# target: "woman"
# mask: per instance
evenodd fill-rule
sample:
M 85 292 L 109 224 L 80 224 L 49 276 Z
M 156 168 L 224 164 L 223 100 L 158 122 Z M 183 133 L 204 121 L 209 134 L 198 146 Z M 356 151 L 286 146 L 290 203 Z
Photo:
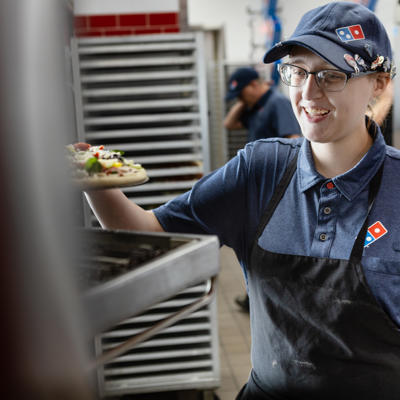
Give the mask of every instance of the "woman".
M 122 193 L 116 190 L 88 193 L 89 200 L 103 227 L 205 233 L 218 235 L 220 242 L 234 249 L 243 268 L 250 300 L 253 368 L 248 382 L 237 399 L 400 399 L 400 215 L 395 211 L 400 199 L 400 152 L 386 145 L 378 126 L 365 115 L 369 103 L 383 92 L 394 73 L 390 43 L 384 28 L 375 15 L 362 5 L 344 2 L 332 2 L 305 14 L 291 38 L 267 51 L 264 62 L 269 63 L 288 55 L 288 60 L 279 67 L 283 82 L 290 86 L 291 102 L 305 139 L 264 139 L 249 144 L 222 168 L 203 178 L 192 190 L 152 212 L 146 212 L 127 200 Z

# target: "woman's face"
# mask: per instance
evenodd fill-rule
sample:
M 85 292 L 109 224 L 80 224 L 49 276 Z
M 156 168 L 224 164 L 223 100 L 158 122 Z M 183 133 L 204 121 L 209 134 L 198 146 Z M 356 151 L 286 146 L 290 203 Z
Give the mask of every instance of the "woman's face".
M 289 92 L 293 108 L 302 130 L 303 135 L 309 140 L 313 142 L 325 143 L 338 141 L 350 135 L 365 134 L 365 114 L 367 106 L 374 94 L 375 81 L 369 76 L 365 76 L 349 79 L 344 89 L 339 92 L 326 92 L 317 86 L 314 75 L 309 75 L 303 87 L 290 87 Z M 295 47 L 291 54 L 288 62 L 312 72 L 327 69 L 337 69 L 317 55 L 302 47 Z

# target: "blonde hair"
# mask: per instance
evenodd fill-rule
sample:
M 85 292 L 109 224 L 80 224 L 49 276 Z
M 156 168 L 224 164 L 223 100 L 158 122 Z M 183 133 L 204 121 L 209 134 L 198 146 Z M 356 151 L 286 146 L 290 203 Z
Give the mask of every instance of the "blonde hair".
M 390 80 L 384 92 L 378 97 L 373 98 L 367 106 L 367 110 L 366 114 L 369 119 L 367 123 L 367 128 L 369 129 L 371 125 L 371 120 L 374 120 L 378 125 L 382 127 L 389 112 L 393 102 L 393 87 L 392 80 Z

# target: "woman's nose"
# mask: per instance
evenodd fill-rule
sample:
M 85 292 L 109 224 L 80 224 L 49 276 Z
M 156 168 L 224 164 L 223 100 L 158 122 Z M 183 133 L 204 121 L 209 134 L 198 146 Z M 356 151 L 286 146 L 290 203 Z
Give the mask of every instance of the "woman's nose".
M 315 75 L 313 74 L 309 74 L 303 86 L 302 87 L 302 97 L 305 99 L 312 99 L 321 97 L 323 94 L 323 90 L 318 86 Z

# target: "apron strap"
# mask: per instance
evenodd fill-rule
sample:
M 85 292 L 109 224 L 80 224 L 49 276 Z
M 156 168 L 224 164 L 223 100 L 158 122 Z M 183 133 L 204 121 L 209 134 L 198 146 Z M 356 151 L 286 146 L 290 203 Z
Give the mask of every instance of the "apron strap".
M 365 239 L 367 233 L 368 225 L 368 219 L 370 212 L 372 208 L 378 192 L 382 178 L 383 168 L 384 164 L 383 162 L 375 175 L 372 179 L 370 183 L 368 199 L 368 207 L 367 214 L 364 221 L 363 225 L 354 243 L 350 257 L 350 262 L 360 262 L 362 257 L 364 247 Z
M 297 168 L 297 164 L 298 152 L 296 152 L 295 156 L 288 165 L 282 178 L 278 184 L 274 192 L 272 197 L 267 206 L 267 208 L 262 217 L 261 222 L 258 227 L 256 234 L 256 241 L 260 236 L 268 223 L 274 212 L 276 208 L 283 196 Z

